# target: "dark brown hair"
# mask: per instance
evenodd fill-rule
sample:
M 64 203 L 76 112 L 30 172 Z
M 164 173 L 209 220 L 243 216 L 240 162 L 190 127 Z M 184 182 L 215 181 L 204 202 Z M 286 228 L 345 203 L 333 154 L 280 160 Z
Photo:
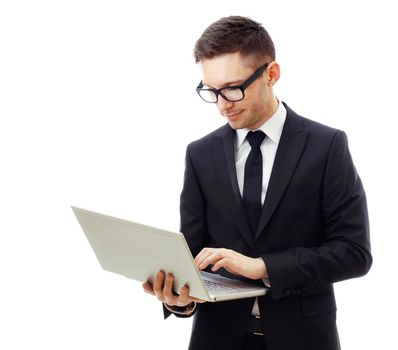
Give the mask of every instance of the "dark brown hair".
M 259 23 L 247 17 L 235 16 L 224 17 L 213 23 L 206 29 L 196 43 L 194 50 L 194 56 L 196 63 L 206 59 L 210 59 L 223 54 L 239 52 L 244 56 L 253 56 L 261 62 L 268 60 L 275 60 L 275 48 L 272 40 L 265 28 Z

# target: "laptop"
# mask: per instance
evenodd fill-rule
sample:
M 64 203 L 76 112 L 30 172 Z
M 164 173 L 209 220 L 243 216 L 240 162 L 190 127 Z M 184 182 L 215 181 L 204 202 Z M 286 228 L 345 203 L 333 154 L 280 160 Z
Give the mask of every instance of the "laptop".
M 196 264 L 183 234 L 140 224 L 105 215 L 76 207 L 71 207 L 94 252 L 103 269 L 140 282 L 148 281 L 152 283 L 159 270 L 172 273 L 174 277 L 174 290 L 177 294 L 186 283 L 189 287 L 189 294 L 194 297 L 211 302 L 253 297 L 265 295 L 267 288 L 199 270 Z

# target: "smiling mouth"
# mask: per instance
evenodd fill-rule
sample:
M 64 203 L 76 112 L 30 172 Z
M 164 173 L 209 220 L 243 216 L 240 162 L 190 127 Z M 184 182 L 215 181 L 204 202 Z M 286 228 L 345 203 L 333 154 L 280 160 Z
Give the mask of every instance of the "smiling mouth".
M 244 110 L 232 113 L 226 114 L 226 117 L 231 120 L 236 119 L 243 111 Z

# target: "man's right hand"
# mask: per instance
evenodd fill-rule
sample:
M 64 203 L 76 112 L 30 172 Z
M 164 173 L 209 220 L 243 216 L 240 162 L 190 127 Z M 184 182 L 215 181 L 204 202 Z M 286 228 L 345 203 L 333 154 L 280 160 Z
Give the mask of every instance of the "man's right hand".
M 203 303 L 207 301 L 200 299 L 189 296 L 189 290 L 188 286 L 184 286 L 181 290 L 179 295 L 173 292 L 173 285 L 174 279 L 173 275 L 169 273 L 165 274 L 163 271 L 159 271 L 156 276 L 152 286 L 148 281 L 143 284 L 143 288 L 146 293 L 156 296 L 159 300 L 165 303 L 170 306 L 184 307 L 194 302 L 199 303 Z

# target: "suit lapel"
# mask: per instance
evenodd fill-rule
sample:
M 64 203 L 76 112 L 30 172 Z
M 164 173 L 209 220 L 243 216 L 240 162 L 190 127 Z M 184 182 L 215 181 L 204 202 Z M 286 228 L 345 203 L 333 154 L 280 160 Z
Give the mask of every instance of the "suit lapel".
M 227 129 L 226 133 L 213 139 L 214 145 L 214 152 L 213 157 L 216 171 L 226 199 L 226 204 L 231 214 L 231 220 L 234 220 L 240 233 L 249 245 L 253 247 L 254 239 L 249 224 L 245 209 L 243 205 L 237 180 L 234 145 L 235 145 L 235 131 L 227 125 L 226 128 Z
M 269 221 L 284 193 L 296 168 L 296 167 L 304 149 L 307 137 L 307 133 L 302 130 L 298 117 L 289 107 L 285 105 L 287 110 L 287 116 L 279 144 L 274 163 L 262 212 L 258 228 L 257 227 L 256 238 L 262 232 Z
M 307 133 L 303 131 L 299 118 L 294 111 L 293 111 L 285 104 L 287 111 L 287 116 L 276 155 L 268 187 L 267 193 L 258 228 L 256 233 L 256 237 L 262 232 L 272 216 L 288 185 L 303 152 L 307 138 Z M 218 135 L 213 138 L 214 146 L 213 160 L 217 175 L 226 199 L 226 204 L 231 214 L 231 219 L 234 220 L 240 233 L 247 243 L 252 247 L 254 243 L 253 235 L 251 231 L 245 208 L 243 204 L 237 180 L 234 149 L 236 133 L 233 129 L 226 125 L 223 133 Z

